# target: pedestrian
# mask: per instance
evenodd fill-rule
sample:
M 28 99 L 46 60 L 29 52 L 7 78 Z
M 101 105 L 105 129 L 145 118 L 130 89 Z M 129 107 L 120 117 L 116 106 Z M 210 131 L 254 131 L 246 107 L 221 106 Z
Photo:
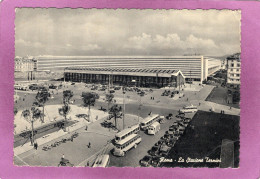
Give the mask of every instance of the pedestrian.
M 232 109 L 231 105 L 230 107 L 230 111 Z
M 91 148 L 91 143 L 89 141 L 88 148 Z
M 87 163 L 87 166 L 89 166 L 89 160 Z
M 88 130 L 88 126 L 86 126 L 85 130 L 87 131 Z
M 38 143 L 36 141 L 35 146 L 36 151 L 38 148 Z

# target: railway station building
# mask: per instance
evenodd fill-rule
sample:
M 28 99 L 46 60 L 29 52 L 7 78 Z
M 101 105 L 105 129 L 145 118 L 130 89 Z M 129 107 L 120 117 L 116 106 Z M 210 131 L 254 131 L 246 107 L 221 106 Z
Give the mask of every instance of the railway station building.
M 112 84 L 132 86 L 145 87 L 164 87 L 168 86 L 171 87 L 175 87 L 182 86 L 185 82 L 185 77 L 180 70 L 152 69 L 148 69 L 136 68 L 132 69 L 122 68 L 100 68 L 78 67 L 68 67 L 64 69 L 64 73 L 65 81 L 78 82 L 94 83 L 105 84 Z

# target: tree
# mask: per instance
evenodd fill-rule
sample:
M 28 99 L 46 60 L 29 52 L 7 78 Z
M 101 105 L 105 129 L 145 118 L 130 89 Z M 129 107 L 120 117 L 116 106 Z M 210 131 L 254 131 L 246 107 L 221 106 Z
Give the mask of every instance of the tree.
M 113 102 L 114 96 L 113 94 L 109 93 L 110 94 L 106 94 L 106 101 L 108 104 L 108 110 L 109 108 L 111 103 Z
M 73 96 L 73 92 L 70 90 L 67 90 L 63 91 L 63 102 L 64 106 L 65 104 L 69 104 L 70 101 Z
M 88 117 L 90 122 L 90 110 L 91 106 L 94 106 L 96 101 L 97 98 L 98 100 L 99 96 L 97 93 L 91 92 L 82 92 L 82 96 L 80 97 L 82 97 L 83 105 L 84 107 L 88 107 Z
M 35 101 L 34 105 L 38 106 L 43 108 L 43 117 L 41 118 L 41 122 L 44 123 L 44 115 L 45 117 L 44 112 L 45 103 L 48 101 L 50 95 L 47 89 L 45 88 L 41 89 L 43 90 L 38 91 L 38 92 L 35 98 L 36 101 Z
M 114 105 L 109 109 L 109 113 L 111 118 L 114 118 L 115 124 L 116 129 L 117 127 L 117 120 L 118 118 L 122 118 L 123 114 L 122 111 L 122 107 L 116 104 Z
M 64 104 L 61 108 L 58 109 L 60 115 L 64 117 L 65 121 L 67 121 L 67 116 L 71 110 L 70 106 L 68 104 Z
M 30 109 L 24 109 L 26 110 L 22 111 L 22 115 L 25 120 L 30 123 L 32 128 L 31 135 L 32 136 L 31 138 L 31 142 L 33 145 L 34 141 L 34 122 L 37 120 L 42 118 L 43 116 L 43 115 L 42 111 L 38 108 L 33 107 Z
M 70 90 L 67 90 L 63 91 L 63 105 L 62 107 L 58 109 L 59 114 L 64 117 L 64 120 L 67 121 L 67 115 L 70 113 L 71 109 L 69 105 L 69 103 L 71 99 L 73 96 L 73 92 Z

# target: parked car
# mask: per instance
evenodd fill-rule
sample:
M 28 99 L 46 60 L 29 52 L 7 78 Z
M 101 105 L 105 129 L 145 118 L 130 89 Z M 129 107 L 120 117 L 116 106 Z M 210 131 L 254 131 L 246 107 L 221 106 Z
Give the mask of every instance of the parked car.
M 180 113 L 176 115 L 176 118 L 181 118 L 185 117 L 185 113 Z
M 159 147 L 158 146 L 154 146 L 151 148 L 152 149 L 147 152 L 152 156 L 156 156 L 159 152 Z
M 168 133 L 169 135 L 173 135 L 175 131 L 175 128 L 169 128 Z
M 160 164 L 160 157 L 154 156 L 156 157 L 152 157 L 151 164 L 152 167 L 158 167 Z
M 148 156 L 144 156 L 144 158 L 139 161 L 140 165 L 144 167 L 148 167 L 152 166 L 150 165 L 152 158 L 153 157 L 146 155 Z
M 163 156 L 167 156 L 171 148 L 172 147 L 168 147 L 165 143 L 163 143 L 160 148 L 160 155 Z
M 52 84 L 49 86 L 49 89 L 57 89 L 58 87 Z

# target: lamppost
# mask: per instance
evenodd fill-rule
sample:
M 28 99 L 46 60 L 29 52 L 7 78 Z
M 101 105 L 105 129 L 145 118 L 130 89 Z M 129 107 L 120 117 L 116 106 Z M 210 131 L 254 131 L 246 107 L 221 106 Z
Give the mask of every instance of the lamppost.
M 125 93 L 125 88 L 124 85 L 122 91 L 123 89 L 123 128 L 124 130 L 125 122 L 125 95 L 126 91 Z

